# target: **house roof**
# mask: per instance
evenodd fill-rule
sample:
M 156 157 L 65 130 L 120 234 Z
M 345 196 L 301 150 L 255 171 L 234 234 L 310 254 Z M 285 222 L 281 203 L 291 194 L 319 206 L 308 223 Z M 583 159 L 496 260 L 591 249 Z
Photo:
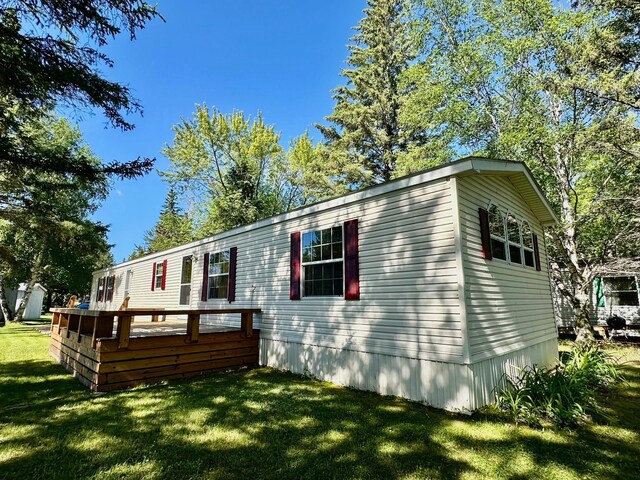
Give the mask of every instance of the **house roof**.
M 119 267 L 158 257 L 162 257 L 188 247 L 194 247 L 273 224 L 280 223 L 284 221 L 356 202 L 361 200 L 378 196 L 393 191 L 399 190 L 453 176 L 466 176 L 476 174 L 498 175 L 507 177 L 523 197 L 543 225 L 552 225 L 558 222 L 551 206 L 533 176 L 531 172 L 524 162 L 493 159 L 474 156 L 464 158 L 417 173 L 397 178 L 387 182 L 369 187 L 334 198 L 308 205 L 245 225 L 193 242 L 118 264 Z M 96 272 L 108 270 L 108 268 Z
M 543 225 L 553 225 L 559 222 L 549 202 L 543 193 L 541 188 L 534 178 L 532 173 L 526 164 L 523 162 L 493 159 L 482 157 L 473 156 L 464 158 L 457 162 L 470 162 L 471 168 L 459 176 L 472 174 L 473 172 L 503 176 L 506 176 L 513 185 L 521 194 L 526 202 Z
M 33 290 L 35 290 L 39 289 L 45 292 L 48 290 L 39 283 L 35 283 L 33 287 Z M 26 291 L 28 283 L 20 283 L 18 290 L 19 291 Z

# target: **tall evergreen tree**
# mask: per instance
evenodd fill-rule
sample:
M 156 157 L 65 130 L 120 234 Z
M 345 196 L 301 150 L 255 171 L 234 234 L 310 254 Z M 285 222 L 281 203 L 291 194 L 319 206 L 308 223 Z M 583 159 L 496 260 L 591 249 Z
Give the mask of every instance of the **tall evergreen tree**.
M 42 156 L 31 140 L 28 125 L 58 104 L 81 108 L 94 107 L 101 109 L 112 125 L 127 130 L 134 127 L 123 115 L 141 110 L 141 106 L 131 95 L 128 87 L 105 79 L 101 70 L 112 65 L 111 60 L 99 49 L 123 30 L 127 31 L 133 40 L 137 31 L 158 14 L 153 6 L 138 0 L 113 1 L 109 0 L 89 0 L 82 2 L 62 2 L 54 0 L 25 0 L 20 2 L 0 0 L 0 178 L 21 177 L 27 168 L 49 173 L 81 175 L 90 181 L 105 175 L 116 175 L 122 178 L 132 178 L 151 171 L 153 159 L 139 159 L 121 163 L 100 164 L 86 163 L 56 155 Z
M 328 126 L 316 125 L 325 136 L 330 148 L 332 161 L 344 169 L 344 183 L 357 187 L 379 183 L 390 179 L 399 174 L 427 166 L 428 160 L 416 161 L 415 149 L 426 143 L 424 131 L 405 127 L 400 121 L 405 97 L 411 86 L 402 82 L 402 73 L 417 55 L 411 35 L 408 3 L 404 0 L 369 0 L 364 17 L 356 28 L 357 34 L 351 39 L 353 44 L 349 46 L 350 54 L 347 61 L 349 68 L 343 70 L 342 74 L 347 80 L 347 84 L 334 90 L 336 103 L 332 114 L 326 118 L 332 125 Z
M 159 219 L 154 228 L 146 232 L 144 236 L 144 245 L 141 247 L 136 246 L 134 251 L 129 258 L 131 259 L 164 250 L 190 242 L 194 239 L 193 230 L 193 226 L 191 218 L 187 213 L 183 213 L 178 204 L 178 200 L 174 189 L 170 188 L 161 210 Z

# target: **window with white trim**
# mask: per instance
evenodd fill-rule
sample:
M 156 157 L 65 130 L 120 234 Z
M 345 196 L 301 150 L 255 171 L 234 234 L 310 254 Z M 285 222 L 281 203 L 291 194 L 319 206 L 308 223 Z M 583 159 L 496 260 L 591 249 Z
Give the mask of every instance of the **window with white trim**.
M 164 272 L 164 263 L 162 262 L 157 262 L 156 264 L 155 279 L 155 288 L 157 289 L 161 289 L 162 287 L 162 280 Z
M 104 296 L 105 277 L 98 278 L 98 282 L 96 294 L 96 301 L 102 301 L 104 297 Z
M 216 252 L 209 255 L 209 264 L 208 293 L 208 299 L 226 299 L 228 294 L 228 287 L 229 265 L 230 253 L 228 249 L 224 251 Z
M 342 296 L 344 291 L 343 240 L 342 225 L 326 229 L 306 232 L 302 234 L 302 274 L 303 296 Z
M 105 301 L 112 301 L 115 287 L 115 276 L 111 276 L 107 277 L 106 284 L 106 288 Z
M 493 257 L 502 260 L 507 260 L 507 256 L 505 228 L 505 217 L 497 206 L 492 204 L 489 209 L 489 225 L 491 241 L 491 249 Z
M 603 278 L 606 306 L 639 306 L 639 294 L 636 277 L 632 276 L 628 276 L 624 277 L 608 277 Z
M 507 232 L 509 248 L 509 257 L 511 262 L 522 264 L 521 240 L 520 235 L 520 226 L 517 220 L 513 214 L 509 213 L 507 215 Z
M 533 233 L 531 228 L 527 221 L 523 221 L 522 226 L 522 247 L 524 263 L 525 266 L 535 268 L 535 261 L 534 246 Z

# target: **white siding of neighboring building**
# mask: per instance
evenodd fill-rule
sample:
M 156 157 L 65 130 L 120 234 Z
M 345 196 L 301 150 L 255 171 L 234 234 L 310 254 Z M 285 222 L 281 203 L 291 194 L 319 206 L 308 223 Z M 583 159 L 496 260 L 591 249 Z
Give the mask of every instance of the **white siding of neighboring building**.
M 542 227 L 525 201 L 508 176 L 488 175 L 476 175 L 458 178 L 457 185 L 461 231 L 467 322 L 470 358 L 472 363 L 517 351 L 547 341 L 555 341 L 557 334 L 555 326 L 547 259 Z M 538 272 L 533 268 L 508 263 L 498 259 L 487 261 L 482 256 L 478 208 L 487 208 L 490 201 L 499 206 L 504 213 L 508 209 L 519 220 L 527 220 L 538 237 L 542 270 Z

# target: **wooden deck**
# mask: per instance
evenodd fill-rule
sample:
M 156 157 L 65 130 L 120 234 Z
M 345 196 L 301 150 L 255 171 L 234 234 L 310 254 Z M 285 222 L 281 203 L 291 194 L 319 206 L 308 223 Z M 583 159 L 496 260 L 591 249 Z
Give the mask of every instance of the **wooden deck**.
M 157 312 L 152 309 L 134 309 L 123 311 L 97 311 L 63 308 L 54 308 L 52 313 L 50 354 L 82 383 L 98 393 L 175 378 L 193 376 L 204 372 L 225 370 L 258 365 L 258 353 L 259 331 L 253 328 L 253 314 L 260 313 L 259 309 L 188 310 L 167 310 L 162 313 L 170 316 L 186 315 L 186 322 L 132 322 L 133 317 L 149 316 Z M 241 319 L 241 329 L 234 329 L 200 324 L 200 315 L 239 314 Z

